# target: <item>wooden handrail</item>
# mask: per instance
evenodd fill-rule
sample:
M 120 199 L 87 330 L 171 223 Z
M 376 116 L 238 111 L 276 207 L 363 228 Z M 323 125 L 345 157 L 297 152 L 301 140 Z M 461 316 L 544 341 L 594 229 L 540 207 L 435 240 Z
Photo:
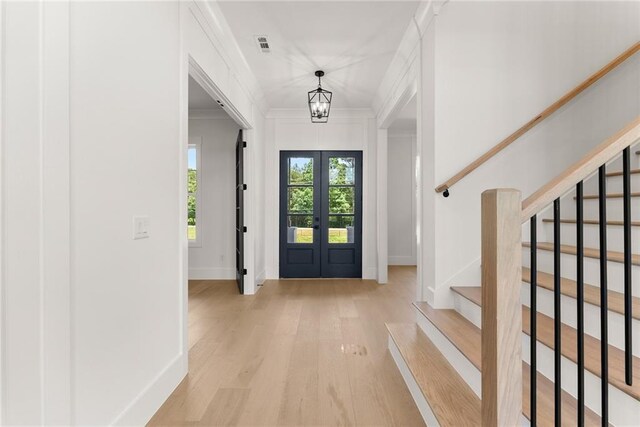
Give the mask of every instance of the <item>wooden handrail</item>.
M 448 196 L 448 189 L 456 183 L 472 172 L 508 146 L 539 123 L 569 102 L 615 68 L 640 50 L 640 41 L 636 43 L 609 63 L 559 99 L 513 133 L 472 162 L 459 172 L 440 185 L 434 190 L 438 193 L 445 192 L 445 197 Z
M 597 146 L 576 163 L 534 193 L 523 201 L 521 217 L 523 223 L 549 205 L 557 198 L 563 195 L 577 184 L 593 173 L 602 165 L 608 162 L 620 154 L 624 149 L 640 139 L 640 115 L 635 120 Z

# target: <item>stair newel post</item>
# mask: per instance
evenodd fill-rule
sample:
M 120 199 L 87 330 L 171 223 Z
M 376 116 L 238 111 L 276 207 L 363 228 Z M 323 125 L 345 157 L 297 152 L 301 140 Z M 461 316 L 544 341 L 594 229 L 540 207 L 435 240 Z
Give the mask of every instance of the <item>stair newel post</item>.
M 521 234 L 521 193 L 513 189 L 494 189 L 485 191 L 482 195 L 482 365 L 482 426 L 508 426 L 519 425 L 522 412 L 522 348 L 521 343 L 522 321 L 522 311 L 520 298 L 522 259 Z

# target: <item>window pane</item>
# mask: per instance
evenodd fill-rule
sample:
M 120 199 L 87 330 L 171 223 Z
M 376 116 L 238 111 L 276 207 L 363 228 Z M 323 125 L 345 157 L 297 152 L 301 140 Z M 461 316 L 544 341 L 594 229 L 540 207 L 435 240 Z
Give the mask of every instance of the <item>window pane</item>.
M 289 158 L 288 184 L 313 185 L 313 158 L 299 157 Z
M 289 213 L 313 213 L 313 187 L 289 187 L 288 190 L 288 207 Z
M 287 223 L 287 243 L 313 243 L 313 216 L 288 216 Z
M 197 170 L 195 169 L 189 169 L 188 172 L 188 193 L 195 193 L 197 190 Z
M 354 213 L 355 193 L 355 187 L 329 187 L 329 213 Z
M 196 170 L 197 168 L 197 151 L 196 146 L 189 146 L 188 149 L 188 169 L 191 169 Z
M 329 216 L 328 242 L 334 244 L 354 243 L 354 216 Z
M 329 173 L 330 185 L 355 185 L 355 158 L 351 157 L 330 157 Z
M 188 198 L 188 240 L 196 240 L 196 199 L 194 195 L 189 195 Z

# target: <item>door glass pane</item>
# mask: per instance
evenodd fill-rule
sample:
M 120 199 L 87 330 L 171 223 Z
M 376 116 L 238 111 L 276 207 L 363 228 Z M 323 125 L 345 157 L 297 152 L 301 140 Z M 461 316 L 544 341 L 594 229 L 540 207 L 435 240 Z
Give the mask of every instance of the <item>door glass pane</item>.
M 287 243 L 313 243 L 313 217 L 304 215 L 287 216 Z
M 288 165 L 288 184 L 309 185 L 313 185 L 313 158 L 301 157 L 290 157 Z
M 329 162 L 329 185 L 355 185 L 355 158 L 351 157 L 330 157 Z
M 313 213 L 313 187 L 288 187 L 288 213 Z
M 329 216 L 328 243 L 335 244 L 354 243 L 354 216 Z
M 354 213 L 355 201 L 355 187 L 329 187 L 329 210 L 330 214 L 337 213 Z

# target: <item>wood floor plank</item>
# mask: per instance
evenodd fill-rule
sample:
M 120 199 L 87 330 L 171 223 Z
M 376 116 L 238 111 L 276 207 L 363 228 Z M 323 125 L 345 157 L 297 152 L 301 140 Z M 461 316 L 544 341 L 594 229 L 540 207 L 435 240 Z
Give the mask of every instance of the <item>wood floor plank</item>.
M 425 315 L 449 340 L 477 369 L 481 371 L 481 330 L 468 320 L 454 310 L 446 310 L 434 309 L 425 302 L 413 303 L 419 311 Z M 553 383 L 538 372 L 537 379 L 537 395 L 538 401 L 537 412 L 539 426 L 554 426 L 554 420 Z M 562 396 L 562 426 L 576 426 L 576 400 L 569 394 L 563 391 Z M 529 365 L 523 362 L 523 414 L 530 419 L 529 395 L 530 397 Z M 587 425 L 600 425 L 600 418 L 586 407 L 585 412 Z M 470 287 L 468 288 L 458 288 L 475 299 L 478 294 L 478 287 Z
M 383 322 L 413 319 L 411 303 L 415 296 L 415 268 L 391 267 L 389 275 L 390 283 L 386 285 L 364 280 L 268 280 L 256 296 L 239 296 L 234 281 L 197 281 L 190 292 L 189 311 L 190 338 L 189 373 L 151 420 L 149 425 L 223 425 L 262 426 L 285 425 L 378 425 L 423 426 L 423 421 L 387 349 L 387 330 Z

